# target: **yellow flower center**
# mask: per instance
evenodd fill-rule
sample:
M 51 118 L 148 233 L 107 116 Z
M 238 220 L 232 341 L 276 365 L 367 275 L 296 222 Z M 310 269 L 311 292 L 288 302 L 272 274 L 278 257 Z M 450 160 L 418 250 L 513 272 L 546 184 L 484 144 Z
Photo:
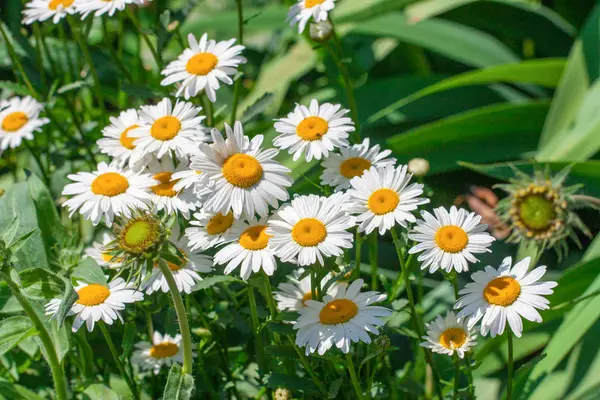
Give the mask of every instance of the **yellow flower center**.
M 130 150 L 131 150 L 135 148 L 134 141 L 138 138 L 132 138 L 128 136 L 128 132 L 139 127 L 139 126 L 134 124 L 124 130 L 120 136 L 120 142 L 122 146 Z
M 519 208 L 519 214 L 522 222 L 531 229 L 539 231 L 540 230 L 544 230 L 550 226 L 556 217 L 556 214 L 553 202 L 545 197 L 544 195 L 531 195 L 522 199 Z
M 302 298 L 302 303 L 306 308 L 306 301 L 311 300 L 312 300 L 312 292 L 308 291 L 310 292 L 305 293 L 303 297 Z
M 400 201 L 399 195 L 393 190 L 384 188 L 377 190 L 371 194 L 368 200 L 368 209 L 376 215 L 383 215 L 391 212 L 395 210 L 398 205 Z
M 312 116 L 306 118 L 299 123 L 296 129 L 298 136 L 305 140 L 310 141 L 319 140 L 327 133 L 328 129 L 328 122 L 322 118 L 316 116 Z
M 233 185 L 242 188 L 249 188 L 256 184 L 263 177 L 263 169 L 260 163 L 253 156 L 237 153 L 226 159 L 222 168 L 222 172 L 226 180 Z
M 130 247 L 140 248 L 143 250 L 155 242 L 158 236 L 157 228 L 155 224 L 146 220 L 136 220 L 129 223 L 125 229 L 124 235 L 123 235 L 125 244 Z
M 158 140 L 165 141 L 173 139 L 179 132 L 181 128 L 181 122 L 176 117 L 170 116 L 165 116 L 156 120 L 151 127 L 150 132 L 152 137 Z
M 204 52 L 195 55 L 189 59 L 186 65 L 186 71 L 194 75 L 206 75 L 216 68 L 218 63 L 218 59 L 213 53 Z
M 346 299 L 336 299 L 326 304 L 321 311 L 319 315 L 320 322 L 327 325 L 333 325 L 347 322 L 358 314 L 358 306 L 353 301 Z
M 85 306 L 95 306 L 103 303 L 110 295 L 110 290 L 106 287 L 102 285 L 96 284 L 91 284 L 84 287 L 77 291 L 78 297 L 77 303 L 81 304 Z
M 324 3 L 325 0 L 305 0 L 305 7 L 307 8 L 311 8 L 317 5 Z
M 468 244 L 468 237 L 465 231 L 461 228 L 457 226 L 451 225 L 447 225 L 449 226 L 444 226 L 439 229 L 438 230 L 435 235 L 435 241 L 438 247 L 444 251 L 450 253 L 457 253 L 463 250 Z
M 29 120 L 28 116 L 23 112 L 18 111 L 7 115 L 4 119 L 2 123 L 2 130 L 9 132 L 13 132 L 17 131 L 23 127 Z
M 292 237 L 300 246 L 307 247 L 315 246 L 324 241 L 327 236 L 327 231 L 325 226 L 320 220 L 313 218 L 305 218 L 298 221 L 292 228 Z
M 234 220 L 232 212 L 229 212 L 225 217 L 222 213 L 218 213 L 210 219 L 206 227 L 208 234 L 213 235 L 221 234 L 228 230 L 233 224 Z
M 341 175 L 349 179 L 353 178 L 357 176 L 362 176 L 365 170 L 369 169 L 372 165 L 370 161 L 366 159 L 359 157 L 353 157 L 355 158 L 350 158 L 344 161 L 340 164 L 340 171 Z
M 100 175 L 94 179 L 91 186 L 91 190 L 94 194 L 99 195 L 111 197 L 119 195 L 126 192 L 129 187 L 128 180 L 122 175 L 118 173 L 114 172 L 109 172 Z
M 178 193 L 173 189 L 178 180 L 171 180 L 172 174 L 171 172 L 161 172 L 154 175 L 154 179 L 158 180 L 160 183 L 151 187 L 151 189 L 156 195 L 160 196 L 171 197 L 175 197 Z
M 261 250 L 267 247 L 271 235 L 266 233 L 267 225 L 260 225 L 258 226 L 254 226 L 247 229 L 240 235 L 239 240 L 239 244 L 245 249 L 254 251 Z
M 454 349 L 459 348 L 464 345 L 467 340 L 468 335 L 464 329 L 455 327 L 453 328 L 449 328 L 442 332 L 439 338 L 439 343 L 447 349 Z
M 177 344 L 168 342 L 162 342 L 164 343 L 157 344 L 152 346 L 149 352 L 150 356 L 154 358 L 167 358 L 175 356 L 179 352 L 179 348 Z
M 518 281 L 512 277 L 508 276 L 503 276 L 494 279 L 487 284 L 483 291 L 483 298 L 490 304 L 506 307 L 514 303 L 518 298 L 521 292 L 521 287 Z
M 73 4 L 74 0 L 51 0 L 48 5 L 48 7 L 50 10 L 54 10 L 58 9 L 58 7 L 62 5 L 65 8 L 70 6 Z

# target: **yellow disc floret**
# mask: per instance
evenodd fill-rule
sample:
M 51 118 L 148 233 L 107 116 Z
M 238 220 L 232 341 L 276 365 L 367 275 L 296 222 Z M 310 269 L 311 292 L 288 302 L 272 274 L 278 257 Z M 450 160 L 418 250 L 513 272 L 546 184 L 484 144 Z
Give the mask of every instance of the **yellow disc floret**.
M 320 140 L 328 131 L 329 127 L 327 121 L 320 117 L 315 116 L 311 116 L 306 118 L 299 123 L 296 129 L 297 134 L 303 139 L 309 141 Z
M 300 246 L 307 247 L 315 246 L 323 242 L 327 236 L 327 230 L 324 224 L 316 218 L 304 218 L 297 222 L 292 229 L 292 237 Z
M 347 322 L 358 314 L 358 306 L 353 301 L 346 299 L 336 299 L 326 304 L 321 311 L 319 315 L 320 323 L 328 325 L 333 325 Z
M 110 290 L 106 287 L 102 285 L 98 284 L 90 284 L 78 290 L 77 293 L 79 297 L 76 303 L 86 306 L 95 306 L 103 303 L 110 295 Z
M 435 241 L 438 247 L 444 251 L 450 253 L 457 253 L 463 250 L 468 244 L 468 236 L 465 231 L 461 228 L 457 226 L 451 225 L 447 225 L 449 226 L 444 226 L 437 230 L 435 237 Z
M 99 195 L 111 197 L 119 195 L 125 193 L 129 187 L 129 183 L 127 179 L 122 175 L 118 173 L 114 172 L 107 172 L 96 177 L 91 185 L 91 190 L 94 194 Z
M 223 165 L 222 170 L 223 175 L 228 182 L 237 187 L 244 188 L 248 188 L 253 186 L 263 177 L 263 169 L 260 163 L 257 159 L 250 155 L 246 154 L 237 153 L 226 159 Z
M 206 52 L 202 52 L 204 53 L 199 53 L 193 56 L 187 61 L 186 66 L 186 71 L 194 75 L 206 75 L 215 69 L 218 63 L 218 58 L 214 54 Z
M 490 304 L 506 307 L 514 303 L 518 298 L 521 292 L 521 286 L 517 280 L 509 276 L 503 276 L 494 279 L 489 282 L 484 289 L 483 294 L 484 299 Z
M 170 140 L 177 136 L 177 135 L 181 129 L 181 124 L 180 120 L 175 117 L 171 116 L 165 116 L 156 120 L 151 127 L 150 132 L 152 137 L 158 140 L 165 141 Z
M 258 226 L 254 226 L 247 229 L 240 235 L 239 240 L 239 244 L 244 248 L 248 250 L 256 251 L 261 250 L 267 247 L 271 235 L 266 233 L 267 225 L 259 225 Z
M 18 111 L 7 115 L 2 122 L 2 130 L 9 132 L 13 132 L 17 131 L 23 127 L 29 120 L 28 116 L 23 112 Z

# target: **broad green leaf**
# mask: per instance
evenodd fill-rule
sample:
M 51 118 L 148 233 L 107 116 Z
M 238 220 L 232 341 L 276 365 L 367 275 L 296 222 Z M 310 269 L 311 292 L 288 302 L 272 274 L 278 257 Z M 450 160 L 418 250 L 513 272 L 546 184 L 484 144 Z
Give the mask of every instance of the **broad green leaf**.
M 71 282 L 65 278 L 65 290 L 63 298 L 57 311 L 54 317 L 59 327 L 62 326 L 67 315 L 70 310 L 79 297 L 77 293 L 73 288 Z
M 107 280 L 101 267 L 93 259 L 88 257 L 82 260 L 79 264 L 72 272 L 72 277 L 75 279 L 79 279 L 89 283 L 107 284 Z
M 172 366 L 169 373 L 163 396 L 163 400 L 189 400 L 194 387 L 194 380 L 192 376 L 188 374 L 183 374 L 181 366 L 175 363 Z
M 479 0 L 425 0 L 406 7 L 405 12 L 407 16 L 412 23 L 417 23 L 421 21 L 438 15 L 455 8 L 474 2 Z
M 192 287 L 192 291 L 204 290 L 213 286 L 220 283 L 229 283 L 233 282 L 238 283 L 245 283 L 241 280 L 232 276 L 226 275 L 220 275 L 218 276 L 214 276 L 206 278 Z
M 48 300 L 59 296 L 64 292 L 65 284 L 61 278 L 48 270 L 37 268 L 30 268 L 19 272 L 19 276 L 23 293 L 29 297 L 40 300 Z
M 3 89 L 12 92 L 17 95 L 26 96 L 30 94 L 28 89 L 24 85 L 9 81 L 0 81 L 0 89 Z
M 43 400 L 42 398 L 32 391 L 21 385 L 6 381 L 2 378 L 0 378 L 0 400 Z
M 598 257 L 600 257 L 600 236 L 598 233 L 592 242 L 588 247 L 584 255 L 583 259 L 584 261 L 588 261 Z
M 3 355 L 17 345 L 21 341 L 35 333 L 35 329 L 29 318 L 22 316 L 16 316 L 0 320 L 0 355 Z
M 5 314 L 11 314 L 19 312 L 23 309 L 22 308 L 19 303 L 13 295 L 11 291 L 8 287 L 5 282 L 0 282 L 0 315 Z
M 135 339 L 137 330 L 135 323 L 130 321 L 125 324 L 122 343 L 122 347 L 123 351 L 121 357 L 123 360 L 129 357 L 135 343 Z
M 110 388 L 104 385 L 99 383 L 88 385 L 82 394 L 82 400 L 121 400 L 120 396 L 116 393 Z
M 404 163 L 415 157 L 423 157 L 430 161 L 432 173 L 458 169 L 457 161 L 490 162 L 515 158 L 534 148 L 548 107 L 545 101 L 525 104 L 504 104 L 485 107 L 434 122 L 403 133 L 397 134 L 389 138 L 388 145 L 393 151 L 399 162 Z M 488 151 L 480 151 L 483 147 Z

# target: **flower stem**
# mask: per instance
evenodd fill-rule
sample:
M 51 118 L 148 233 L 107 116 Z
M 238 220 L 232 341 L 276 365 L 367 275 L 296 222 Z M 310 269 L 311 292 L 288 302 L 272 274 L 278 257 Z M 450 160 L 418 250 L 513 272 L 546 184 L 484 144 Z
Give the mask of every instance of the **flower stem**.
M 203 97 L 203 105 L 205 109 L 205 113 L 207 117 L 206 122 L 207 126 L 212 127 L 214 123 L 214 116 L 213 107 L 212 103 L 206 94 Z
M 232 105 L 230 122 L 232 127 L 236 121 L 237 111 L 240 93 L 241 91 L 241 77 L 237 77 L 239 78 L 234 82 L 234 92 Z M 244 30 L 244 20 L 243 13 L 242 0 L 236 0 L 237 7 L 238 21 L 238 44 L 243 46 Z
M 298 356 L 300 362 L 304 368 L 311 377 L 316 386 L 324 393 L 328 393 L 327 389 L 323 382 L 320 380 L 311 367 L 309 361 L 305 355 L 298 347 L 290 337 L 287 337 L 290 343 L 296 352 Z
M 352 383 L 356 393 L 358 399 L 361 400 L 365 398 L 363 391 L 360 385 L 360 383 L 357 377 L 353 361 L 351 356 L 350 353 L 346 353 L 345 357 L 346 359 L 348 369 Z
M 513 372 L 513 341 L 511 329 L 507 328 L 508 353 L 508 364 L 507 387 L 507 395 L 506 400 L 512 400 Z
M 252 330 L 255 336 L 256 342 L 256 349 L 258 361 L 260 368 L 264 374 L 267 370 L 266 360 L 264 351 L 264 347 L 261 333 L 258 330 L 259 325 L 259 321 L 257 309 L 256 300 L 254 289 L 251 285 L 248 285 L 248 289 L 247 291 L 250 309 L 251 312 Z
M 371 290 L 376 291 L 378 286 L 377 279 L 378 257 L 378 235 L 376 231 L 375 231 L 370 234 L 369 253 L 369 258 L 371 266 Z
M 23 142 L 35 160 L 39 167 L 45 184 L 49 186 L 50 184 L 50 178 L 49 178 L 47 173 L 41 160 L 41 157 L 37 150 L 25 139 Z
M 137 30 L 138 31 L 149 48 L 155 61 L 160 71 L 162 68 L 162 60 L 160 55 L 158 51 L 154 46 L 151 41 L 149 37 L 143 30 L 141 26 L 140 22 L 132 9 L 128 7 L 126 8 L 126 12 L 128 16 L 131 20 Z
M 458 357 L 457 354 L 454 354 L 453 358 L 454 368 L 455 366 L 454 375 L 453 396 L 453 400 L 456 400 L 460 398 L 459 394 L 460 376 L 460 362 Z
M 98 325 L 107 343 L 113 358 L 113 360 L 117 366 L 121 375 L 126 382 L 130 389 L 135 399 L 139 399 L 139 395 L 135 384 L 125 370 L 115 346 L 103 320 L 98 321 Z
M 37 92 L 34 88 L 25 71 L 21 63 L 19 58 L 14 49 L 6 31 L 5 30 L 3 24 L 0 23 L 0 32 L 6 44 L 7 50 L 13 64 L 21 76 L 21 78 L 32 96 L 38 98 L 39 96 Z
M 469 397 L 471 399 L 475 399 L 473 379 L 472 368 L 472 364 L 470 354 L 469 352 L 466 352 L 464 358 L 466 366 L 466 373 L 468 381 L 468 385 Z M 456 274 L 449 277 L 453 287 L 456 301 L 459 297 L 459 293 L 458 280 Z
M 188 320 L 182 298 L 170 269 L 169 268 L 164 260 L 160 258 L 158 265 L 168 284 L 171 294 L 179 323 L 180 331 L 182 338 L 182 345 L 184 360 L 182 370 L 183 374 L 191 374 L 193 366 L 192 345 L 191 335 Z
M 352 273 L 352 278 L 356 279 L 360 277 L 360 275 L 361 255 L 362 241 L 361 235 L 358 229 L 359 228 L 357 228 L 355 236 L 355 267 Z

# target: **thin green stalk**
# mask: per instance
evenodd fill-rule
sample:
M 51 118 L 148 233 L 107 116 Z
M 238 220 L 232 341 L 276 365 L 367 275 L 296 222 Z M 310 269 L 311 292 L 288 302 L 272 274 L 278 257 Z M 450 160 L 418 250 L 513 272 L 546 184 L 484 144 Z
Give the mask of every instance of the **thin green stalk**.
M 52 72 L 52 75 L 54 79 L 58 79 L 59 72 L 58 74 L 58 72 L 56 63 L 52 57 L 46 40 L 46 37 L 42 37 L 42 49 L 46 56 Z
M 369 258 L 371 266 L 371 290 L 376 291 L 378 285 L 377 280 L 378 258 L 378 235 L 377 230 L 371 233 L 369 240 L 370 240 L 369 247 Z
M 506 330 L 507 334 L 508 348 L 508 364 L 507 387 L 507 400 L 512 400 L 513 376 L 513 367 L 514 369 L 513 360 L 513 340 L 512 333 L 511 329 L 507 327 Z
M 474 389 L 472 369 L 472 365 L 470 353 L 466 351 L 464 359 L 465 360 L 468 383 L 469 399 L 475 399 Z M 458 280 L 456 274 L 451 276 L 450 280 L 454 290 L 455 298 L 457 301 L 459 297 L 459 293 Z
M 203 103 L 205 110 L 205 111 L 207 118 L 206 122 L 207 126 L 212 127 L 214 123 L 214 118 L 213 107 L 212 103 L 206 94 L 204 94 L 203 99 Z
M 106 15 L 103 15 L 101 19 L 103 25 L 104 37 L 107 43 L 107 46 L 111 55 L 117 66 L 124 75 L 129 82 L 133 82 L 133 80 L 130 73 L 121 60 L 121 58 L 117 53 L 117 51 L 111 42 L 110 33 L 108 25 L 108 19 Z
M 50 179 L 47 173 L 41 160 L 41 156 L 40 155 L 28 141 L 29 140 L 23 140 L 23 142 L 35 160 L 39 167 L 45 184 L 48 185 L 50 184 Z
M 352 358 L 351 354 L 347 353 L 345 356 L 348 370 L 350 375 L 351 381 L 355 391 L 358 399 L 361 400 L 365 398 L 364 393 L 361 387 L 360 382 L 357 377 L 356 372 Z
M 21 78 L 28 89 L 31 95 L 36 98 L 39 98 L 39 94 L 34 88 L 25 71 L 21 63 L 19 58 L 14 49 L 7 33 L 4 28 L 4 25 L 0 23 L 0 32 L 6 44 L 7 50 L 13 64 L 21 76 Z
M 329 393 L 324 383 L 320 380 L 311 367 L 309 362 L 306 356 L 298 347 L 290 337 L 287 337 L 290 343 L 296 352 L 299 360 L 302 365 L 320 391 L 324 393 Z
M 151 314 L 147 311 L 145 311 L 146 321 L 147 328 L 148 330 L 149 340 L 152 342 L 154 334 L 153 323 Z
M 59 36 L 62 43 L 63 49 L 65 55 L 65 59 L 68 69 L 64 70 L 65 76 L 65 81 L 72 81 L 77 80 L 77 65 L 74 65 L 72 61 L 66 33 L 64 28 L 62 24 L 58 24 Z M 77 63 L 77 60 L 74 61 Z
M 64 371 L 62 365 L 59 360 L 56 350 L 48 331 L 29 302 L 16 285 L 10 278 L 9 273 L 3 273 L 0 275 L 7 284 L 13 295 L 17 300 L 36 329 L 37 333 L 44 348 L 48 363 L 50 367 L 55 389 L 56 400 L 67 400 L 68 396 Z
M 241 77 L 238 77 L 234 84 L 234 92 L 231 113 L 231 117 L 230 122 L 232 126 L 236 121 L 236 117 L 239 99 L 240 94 L 241 90 Z M 243 46 L 244 32 L 244 20 L 243 13 L 242 0 L 236 0 L 237 7 L 238 23 L 238 44 Z
M 34 23 L 32 27 L 36 41 L 36 45 L 35 48 L 36 52 L 36 56 L 38 60 L 38 67 L 40 74 L 42 87 L 46 87 L 46 73 L 44 68 L 43 55 L 42 45 L 43 41 L 39 27 L 38 23 Z
M 131 378 L 125 370 L 115 346 L 103 320 L 98 321 L 98 325 L 107 343 L 113 358 L 113 360 L 117 366 L 122 377 L 125 380 L 135 399 L 139 399 L 139 394 L 137 388 L 135 384 Z
M 352 273 L 354 279 L 356 279 L 360 277 L 361 254 L 362 240 L 361 235 L 358 229 L 359 228 L 357 228 L 355 236 L 355 267 Z
M 311 268 L 310 272 L 311 278 L 310 280 L 311 284 L 311 288 L 312 300 L 318 300 L 319 292 L 317 285 L 318 285 L 318 275 L 316 271 L 316 267 L 313 265 Z
M 455 353 L 453 357 L 454 369 L 454 375 L 453 396 L 453 400 L 455 400 L 459 399 L 460 372 L 460 362 L 458 357 Z
M 162 68 L 162 60 L 160 55 L 158 51 L 154 46 L 149 37 L 143 30 L 140 22 L 132 9 L 128 7 L 126 8 L 126 12 L 128 16 L 131 20 L 137 30 L 149 48 L 156 63 L 159 70 L 163 69 Z
M 256 348 L 258 363 L 263 374 L 267 372 L 267 368 L 266 359 L 264 351 L 264 347 L 261 333 L 258 330 L 259 324 L 259 320 L 257 310 L 256 299 L 254 291 L 254 288 L 248 285 L 248 297 L 251 314 L 252 326 L 252 330 L 255 336 L 256 342 Z
M 181 295 L 178 289 L 172 273 L 167 264 L 163 259 L 160 259 L 158 265 L 163 275 L 167 281 L 174 305 L 180 329 L 180 333 L 182 337 L 182 347 L 184 359 L 182 369 L 182 374 L 191 374 L 193 367 L 192 343 L 190 330 L 186 312 Z

